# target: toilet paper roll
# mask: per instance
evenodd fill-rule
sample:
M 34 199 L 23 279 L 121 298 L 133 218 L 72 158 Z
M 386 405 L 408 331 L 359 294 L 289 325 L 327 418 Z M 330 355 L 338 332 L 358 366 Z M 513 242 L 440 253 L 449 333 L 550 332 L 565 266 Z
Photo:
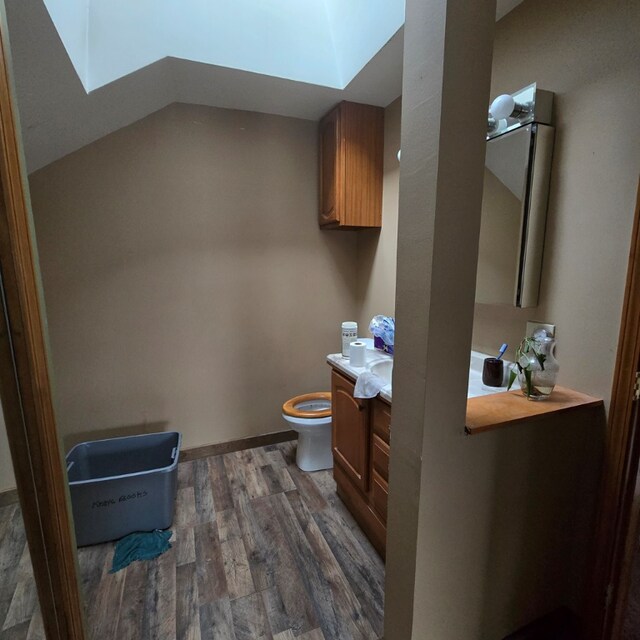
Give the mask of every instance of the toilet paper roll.
M 350 364 L 355 367 L 364 367 L 366 360 L 366 343 L 359 341 L 355 341 L 350 343 L 349 351 L 350 353 Z

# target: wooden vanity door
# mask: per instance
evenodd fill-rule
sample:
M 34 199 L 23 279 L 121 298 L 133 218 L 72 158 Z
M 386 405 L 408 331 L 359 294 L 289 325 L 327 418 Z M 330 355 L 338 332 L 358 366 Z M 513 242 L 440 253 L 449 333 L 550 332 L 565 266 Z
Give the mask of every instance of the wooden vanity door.
M 372 402 L 372 408 L 371 413 L 372 417 L 371 452 L 370 504 L 385 524 L 387 519 L 388 488 L 390 449 L 389 443 L 390 439 L 391 406 L 376 397 Z
M 369 404 L 365 401 L 353 398 L 354 384 L 334 370 L 332 374 L 332 448 L 334 461 L 360 490 L 366 493 L 368 489 L 369 479 Z

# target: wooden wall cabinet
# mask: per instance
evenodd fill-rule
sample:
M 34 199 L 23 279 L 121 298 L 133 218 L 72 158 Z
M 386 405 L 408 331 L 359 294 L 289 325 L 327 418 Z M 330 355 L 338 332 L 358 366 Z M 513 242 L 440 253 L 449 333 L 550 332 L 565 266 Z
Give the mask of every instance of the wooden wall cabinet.
M 339 104 L 320 121 L 320 198 L 319 223 L 322 228 L 332 229 L 345 228 L 369 228 L 382 227 L 382 190 L 384 135 L 384 108 L 344 101 Z
M 354 383 L 336 370 L 332 370 L 332 446 L 334 462 L 334 476 L 337 486 L 337 492 L 374 546 L 384 559 L 386 551 L 386 528 L 388 489 L 389 450 L 391 406 L 378 398 L 367 400 L 353 398 Z

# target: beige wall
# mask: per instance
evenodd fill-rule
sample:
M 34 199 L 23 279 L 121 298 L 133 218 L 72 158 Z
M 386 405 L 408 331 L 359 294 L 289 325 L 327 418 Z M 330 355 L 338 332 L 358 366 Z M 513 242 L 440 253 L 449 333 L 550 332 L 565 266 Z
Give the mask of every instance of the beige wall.
M 631 229 L 640 164 L 639 88 L 640 84 L 640 5 L 634 0 L 603 4 L 594 0 L 527 0 L 496 25 L 491 96 L 516 90 L 532 82 L 555 93 L 556 136 L 539 307 L 521 310 L 506 306 L 476 304 L 472 347 L 493 354 L 504 340 L 511 346 L 507 354 L 511 358 L 529 319 L 557 323 L 560 383 L 605 398 L 609 398 L 617 340 Z M 369 279 L 362 275 L 364 319 L 378 308 L 394 313 L 388 283 L 393 267 L 387 258 L 395 249 L 395 235 L 385 229 L 375 243 L 374 239 L 360 245 L 374 267 L 385 259 L 385 270 L 373 268 Z M 385 192 L 391 193 L 397 180 L 397 172 L 386 173 Z
M 495 2 L 433 1 L 407 0 L 406 9 L 398 241 L 397 330 L 388 523 L 385 637 L 389 640 L 423 639 L 462 640 L 503 637 L 480 633 L 479 621 L 483 610 L 479 595 L 486 590 L 485 556 L 490 533 L 492 470 L 486 459 L 478 460 L 478 449 L 486 446 L 487 440 L 465 437 L 466 383 L 471 342 L 476 263 L 484 166 L 484 139 L 491 67 L 491 47 L 495 18 Z
M 465 436 L 463 427 L 466 407 L 465 373 L 471 339 L 483 163 L 482 133 L 486 125 L 490 60 L 491 2 L 467 3 L 455 0 L 425 3 L 420 0 L 408 0 L 405 48 L 397 294 L 398 342 L 394 378 L 393 443 L 391 451 L 385 633 L 387 639 L 483 640 L 501 638 L 527 622 L 562 605 L 578 607 L 597 482 L 604 414 L 583 412 L 535 424 L 523 424 L 472 437 Z M 579 273 L 562 273 L 565 287 L 582 287 Z M 584 164 L 562 165 L 565 174 L 582 170 Z M 509 62 L 516 66 L 522 56 L 536 53 L 527 48 Z M 573 356 L 585 365 L 585 349 Z M 553 8 L 533 3 L 545 15 Z
M 527 318 L 556 323 L 561 383 L 608 399 L 610 394 L 640 163 L 640 120 L 637 116 L 640 105 L 640 5 L 634 0 L 604 3 L 593 0 L 569 0 L 561 3 L 550 0 L 527 0 L 497 24 L 491 96 L 513 91 L 532 82 L 555 93 L 555 115 L 556 133 L 539 308 L 527 310 L 477 304 L 473 345 L 492 352 L 505 340 L 514 348 L 524 334 Z
M 281 402 L 297 394 L 329 388 L 329 371 L 324 356 L 339 349 L 339 322 L 356 317 L 357 249 L 354 232 L 320 232 L 317 223 L 317 126 L 313 122 L 253 113 L 176 104 L 104 138 L 30 176 L 31 191 L 49 323 L 59 427 L 67 443 L 104 433 L 177 429 L 183 432 L 186 447 L 285 429 L 280 413 Z
M 369 337 L 368 326 L 373 315 L 381 314 L 393 316 L 395 306 L 398 219 L 398 194 L 400 165 L 397 158 L 397 153 L 400 148 L 401 99 L 397 99 L 385 111 L 385 126 L 382 229 L 362 231 L 358 233 L 358 282 L 360 298 L 359 323 L 359 332 L 362 337 Z

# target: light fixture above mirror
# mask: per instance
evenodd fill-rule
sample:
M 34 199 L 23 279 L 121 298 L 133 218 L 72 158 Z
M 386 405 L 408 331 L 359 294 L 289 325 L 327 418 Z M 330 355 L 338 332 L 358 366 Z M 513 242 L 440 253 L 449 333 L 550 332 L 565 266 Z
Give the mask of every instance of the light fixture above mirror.
M 553 92 L 541 90 L 534 83 L 512 94 L 501 94 L 494 99 L 489 108 L 487 130 L 487 140 L 533 122 L 550 125 L 552 118 Z

